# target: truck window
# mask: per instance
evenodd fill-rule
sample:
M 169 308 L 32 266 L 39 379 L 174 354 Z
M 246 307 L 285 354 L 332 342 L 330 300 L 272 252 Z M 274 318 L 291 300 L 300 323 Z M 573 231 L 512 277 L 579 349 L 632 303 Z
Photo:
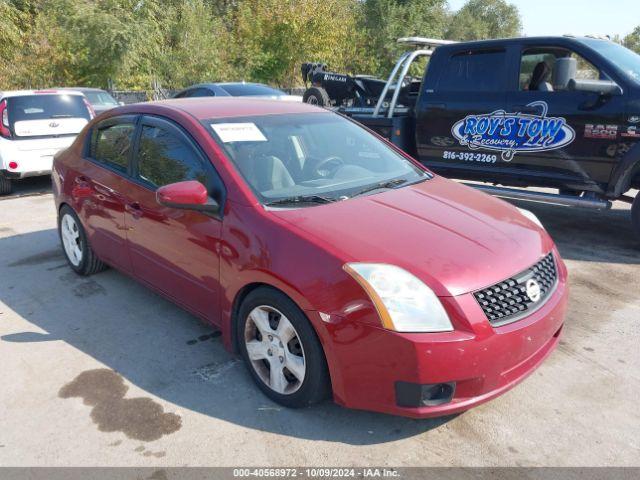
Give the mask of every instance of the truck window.
M 566 75 L 567 67 L 571 72 L 570 77 L 576 79 L 591 79 L 608 78 L 592 64 L 576 53 L 565 49 L 549 47 L 551 48 L 535 48 L 524 51 L 522 55 L 519 79 L 519 91 L 567 91 Z M 573 59 L 573 65 L 566 66 L 566 59 Z M 564 68 L 565 76 L 559 71 Z
M 504 90 L 504 83 L 506 63 L 506 54 L 504 50 L 492 50 L 488 51 L 464 52 L 453 55 L 445 65 L 439 78 L 438 91 L 494 92 Z

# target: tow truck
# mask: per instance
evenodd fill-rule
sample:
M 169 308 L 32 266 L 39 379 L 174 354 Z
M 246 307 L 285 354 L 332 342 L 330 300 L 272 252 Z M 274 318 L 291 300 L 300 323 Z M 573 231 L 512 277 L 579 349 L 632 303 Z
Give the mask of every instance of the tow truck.
M 336 109 L 386 138 L 432 170 L 447 177 L 476 182 L 472 185 L 498 197 L 604 210 L 610 208 L 616 199 L 630 204 L 634 230 L 640 238 L 640 195 L 630 196 L 630 191 L 640 188 L 640 56 L 611 40 L 591 37 L 562 36 L 518 38 L 465 42 L 460 43 L 419 37 L 402 38 L 398 41 L 408 48 L 400 57 L 386 81 L 364 76 L 348 76 L 331 72 L 322 64 L 305 64 L 302 77 L 312 85 L 305 93 L 305 101 Z M 422 78 L 411 78 L 409 73 L 415 61 L 425 56 L 428 62 Z M 534 191 L 526 187 L 552 188 L 558 193 Z

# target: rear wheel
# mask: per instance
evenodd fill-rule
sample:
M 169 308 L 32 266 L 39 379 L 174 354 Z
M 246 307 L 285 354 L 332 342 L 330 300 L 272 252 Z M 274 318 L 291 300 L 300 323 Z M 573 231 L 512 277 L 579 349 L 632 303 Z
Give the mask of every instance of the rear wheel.
M 640 239 L 640 193 L 637 193 L 632 205 L 631 212 L 632 224 L 637 238 Z
M 11 180 L 5 177 L 0 173 L 0 195 L 6 195 L 11 193 L 12 191 L 12 184 Z
M 59 234 L 66 258 L 71 268 L 80 275 L 85 276 L 94 274 L 105 269 L 105 265 L 95 254 L 89 245 L 85 231 L 76 213 L 69 206 L 63 206 L 60 211 L 58 225 Z
M 239 310 L 239 318 L 237 324 L 237 335 L 240 351 L 250 373 L 261 390 L 274 401 L 287 407 L 300 408 L 320 401 L 326 398 L 329 392 L 329 377 L 323 350 L 312 326 L 304 313 L 287 297 L 279 291 L 264 286 L 251 292 L 243 302 Z
M 303 97 L 303 101 L 310 104 L 320 106 L 330 106 L 330 99 L 328 94 L 326 90 L 320 87 L 310 87 L 304 92 Z

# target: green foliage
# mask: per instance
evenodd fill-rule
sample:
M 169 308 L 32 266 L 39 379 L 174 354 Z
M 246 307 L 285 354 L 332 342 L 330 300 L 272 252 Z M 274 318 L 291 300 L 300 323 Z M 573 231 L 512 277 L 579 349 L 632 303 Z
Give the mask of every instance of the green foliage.
M 468 40 L 514 37 L 520 35 L 522 26 L 518 9 L 504 0 L 470 0 L 452 17 L 446 34 L 446 38 L 459 41 Z
M 418 36 L 436 38 L 442 38 L 445 31 L 448 17 L 448 9 L 446 0 L 368 0 L 363 4 L 364 14 L 364 28 L 368 41 L 367 55 L 374 61 L 375 74 L 387 73 L 395 63 L 400 53 L 407 48 L 397 44 L 397 38 L 409 36 Z
M 300 84 L 300 63 L 315 60 L 329 63 L 332 68 L 352 70 L 363 67 L 366 58 L 362 49 L 365 40 L 357 25 L 360 9 L 359 3 L 353 0 L 324 0 L 320 2 L 313 0 L 244 0 L 227 15 L 228 30 L 226 40 L 229 49 L 232 71 L 238 79 L 253 80 L 283 86 Z
M 625 37 L 623 41 L 623 45 L 639 54 L 640 54 L 640 26 L 637 26 L 634 31 Z
M 156 82 L 165 88 L 180 88 L 197 82 L 233 80 L 259 81 L 278 86 L 300 86 L 300 64 L 305 61 L 321 61 L 336 71 L 387 75 L 403 48 L 396 43 L 398 37 L 415 35 L 440 38 L 446 34 L 451 38 L 482 38 L 513 35 L 520 30 L 518 11 L 501 0 L 472 0 L 452 18 L 446 0 L 84 0 L 0 0 L 0 88 L 33 88 L 76 85 L 151 90 Z

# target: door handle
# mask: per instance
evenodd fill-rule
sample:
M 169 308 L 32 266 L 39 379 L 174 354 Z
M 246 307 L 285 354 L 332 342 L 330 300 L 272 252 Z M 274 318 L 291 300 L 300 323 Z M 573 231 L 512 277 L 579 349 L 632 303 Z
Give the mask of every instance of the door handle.
M 131 202 L 133 203 L 128 203 L 125 205 L 125 209 L 134 219 L 138 219 L 143 215 L 143 211 L 139 203 L 137 202 Z

